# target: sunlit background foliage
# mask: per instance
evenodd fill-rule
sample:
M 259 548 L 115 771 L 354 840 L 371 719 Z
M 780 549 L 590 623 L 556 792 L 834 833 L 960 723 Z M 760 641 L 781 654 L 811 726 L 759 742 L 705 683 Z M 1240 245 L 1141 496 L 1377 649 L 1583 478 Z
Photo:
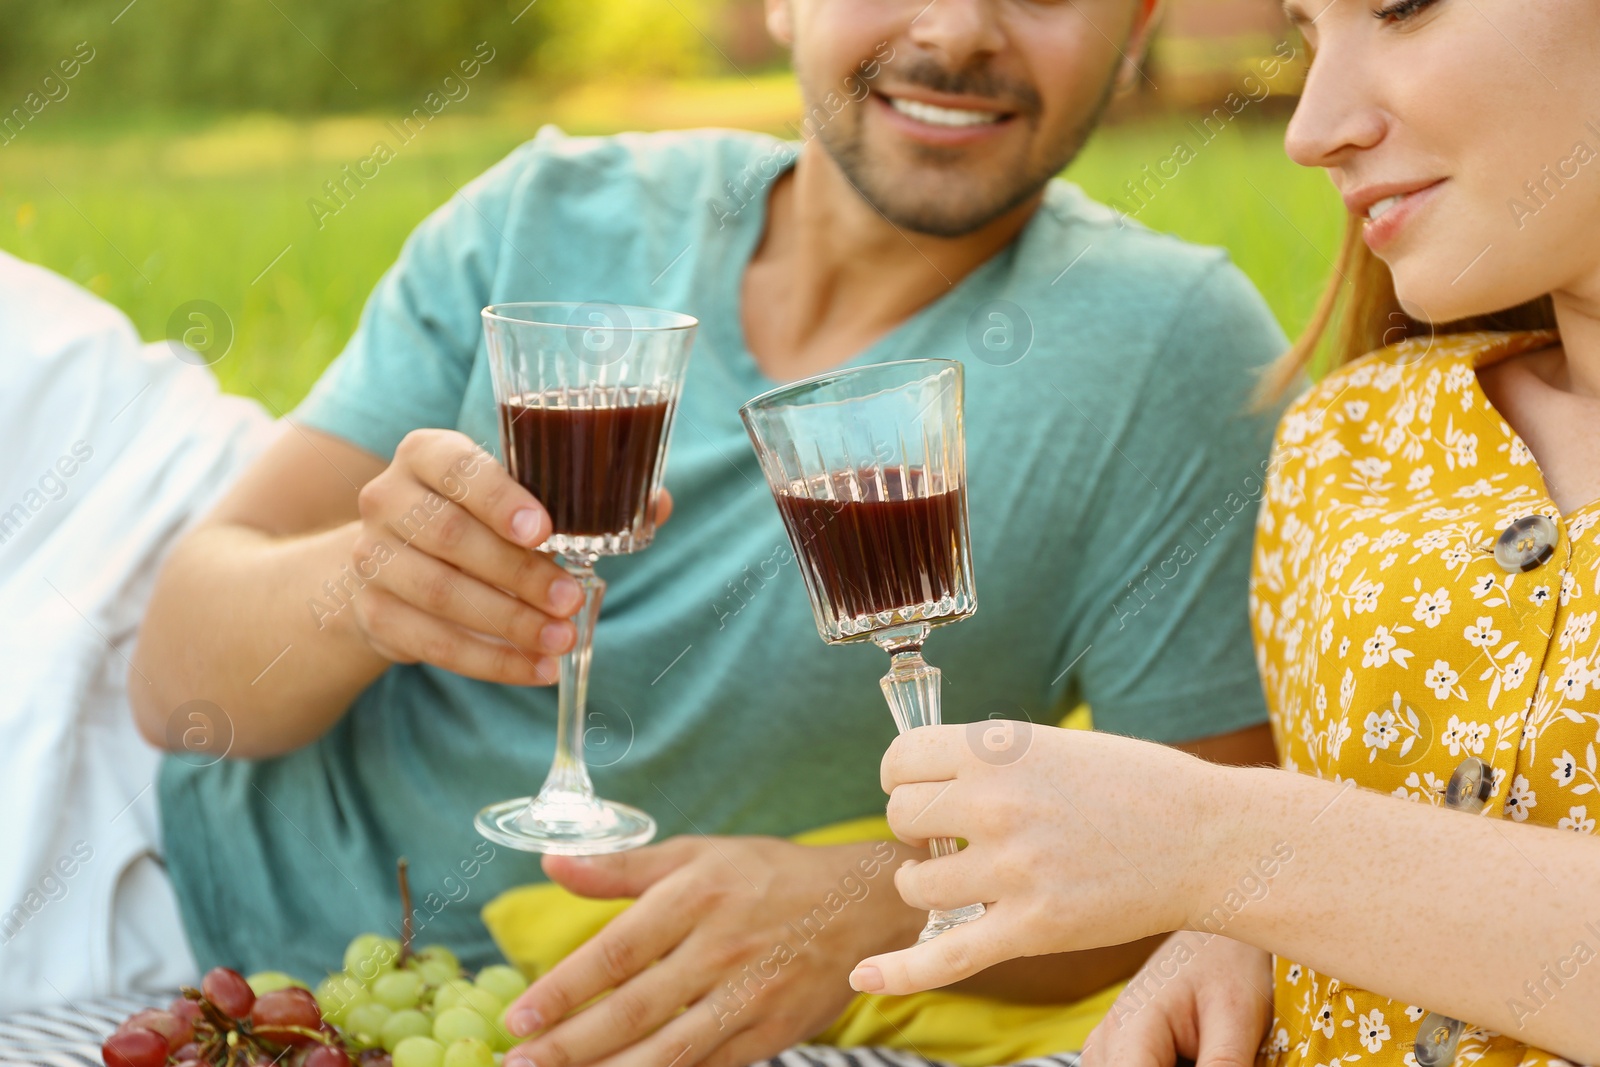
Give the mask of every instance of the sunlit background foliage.
M 549 121 L 577 133 L 715 125 L 789 133 L 802 111 L 782 53 L 766 35 L 757 0 L 79 0 L 0 0 L 0 248 L 59 271 L 124 308 L 147 339 L 164 336 L 174 308 L 204 298 L 224 307 L 236 327 L 233 349 L 215 368 L 226 386 L 284 411 L 294 403 L 348 338 L 367 293 L 414 224 L 466 182 Z M 1280 139 L 1299 71 L 1289 64 L 1267 85 L 1262 63 L 1293 44 L 1272 0 L 1172 0 L 1149 65 L 1067 177 L 1137 213 L 1140 223 L 1229 249 L 1291 332 L 1306 319 L 1337 239 L 1341 214 L 1325 180 L 1284 160 Z M 377 175 L 341 204 L 327 199 L 326 184 L 371 153 L 380 139 L 394 150 Z M 1194 150 L 1175 177 L 1152 186 L 1147 172 L 1183 142 Z M 393 131 L 420 107 L 429 120 L 403 144 Z M 460 65 L 492 53 L 467 79 Z M 1129 181 L 1146 191 L 1132 200 Z

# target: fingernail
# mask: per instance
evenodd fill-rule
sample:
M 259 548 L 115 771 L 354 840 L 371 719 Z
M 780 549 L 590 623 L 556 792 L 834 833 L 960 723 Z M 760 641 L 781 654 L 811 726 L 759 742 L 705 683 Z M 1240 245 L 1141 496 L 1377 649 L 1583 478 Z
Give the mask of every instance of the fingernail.
M 553 607 L 561 611 L 569 611 L 578 607 L 582 599 L 582 594 L 577 582 L 569 577 L 564 576 L 555 580 L 551 585 L 548 593 L 549 599 Z
M 921 861 L 914 859 L 907 859 L 900 864 L 900 869 L 904 870 L 905 869 L 915 867 Z
M 541 629 L 540 640 L 543 647 L 552 652 L 558 653 L 562 652 L 570 645 L 573 628 L 572 624 L 565 622 L 553 622 L 547 624 Z
M 542 1028 L 542 1018 L 535 1009 L 523 1009 L 509 1017 L 508 1022 L 512 1033 L 517 1036 L 527 1036 Z M 506 1057 L 508 1064 L 513 1056 L 519 1061 L 531 1067 L 533 1062 L 531 1058 L 518 1050 L 512 1050 Z
M 542 511 L 534 508 L 523 508 L 514 513 L 511 522 L 512 534 L 519 542 L 530 546 L 536 543 L 542 530 L 544 522 Z
M 533 1059 L 520 1051 L 513 1049 L 505 1054 L 502 1067 L 536 1067 Z
M 536 673 L 548 683 L 553 683 L 559 680 L 559 661 L 551 657 L 541 657 L 535 664 Z
M 884 987 L 884 980 L 880 970 L 877 966 L 863 964 L 857 967 L 850 976 L 850 985 L 859 992 L 868 993 L 875 993 L 881 991 Z

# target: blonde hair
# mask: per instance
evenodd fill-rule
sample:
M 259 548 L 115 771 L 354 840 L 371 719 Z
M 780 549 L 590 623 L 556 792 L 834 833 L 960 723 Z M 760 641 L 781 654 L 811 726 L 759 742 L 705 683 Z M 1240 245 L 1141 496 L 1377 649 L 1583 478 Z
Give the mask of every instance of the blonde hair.
M 1402 310 L 1388 266 L 1369 249 L 1361 235 L 1361 221 L 1350 216 L 1330 279 L 1302 333 L 1282 357 L 1264 369 L 1258 386 L 1257 402 L 1265 407 L 1283 398 L 1305 375 L 1319 376 L 1367 353 L 1412 337 L 1478 331 L 1512 331 L 1556 328 L 1553 304 L 1549 295 L 1503 311 L 1444 324 L 1432 324 L 1412 318 Z

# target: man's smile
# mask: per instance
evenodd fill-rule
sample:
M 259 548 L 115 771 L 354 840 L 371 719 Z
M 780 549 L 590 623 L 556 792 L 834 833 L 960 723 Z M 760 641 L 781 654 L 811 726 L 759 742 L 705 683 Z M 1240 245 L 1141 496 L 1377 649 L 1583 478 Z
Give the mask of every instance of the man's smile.
M 1007 128 L 1016 116 L 1017 111 L 1000 107 L 986 98 L 932 93 L 924 90 L 888 92 L 876 91 L 871 95 L 877 110 L 895 129 L 917 140 L 937 145 L 963 145 L 990 138 Z

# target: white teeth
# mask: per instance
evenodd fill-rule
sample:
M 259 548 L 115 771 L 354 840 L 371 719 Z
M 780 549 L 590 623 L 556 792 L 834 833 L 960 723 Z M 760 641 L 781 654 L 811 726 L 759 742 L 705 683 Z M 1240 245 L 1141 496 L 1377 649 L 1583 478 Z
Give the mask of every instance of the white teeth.
M 1399 204 L 1405 198 L 1402 194 L 1385 198 L 1373 204 L 1368 210 L 1367 218 L 1371 221 L 1375 221 Z
M 948 127 L 968 127 L 995 123 L 1002 117 L 998 112 L 948 108 L 906 99 L 890 97 L 889 101 L 892 107 L 901 113 L 927 124 Z

